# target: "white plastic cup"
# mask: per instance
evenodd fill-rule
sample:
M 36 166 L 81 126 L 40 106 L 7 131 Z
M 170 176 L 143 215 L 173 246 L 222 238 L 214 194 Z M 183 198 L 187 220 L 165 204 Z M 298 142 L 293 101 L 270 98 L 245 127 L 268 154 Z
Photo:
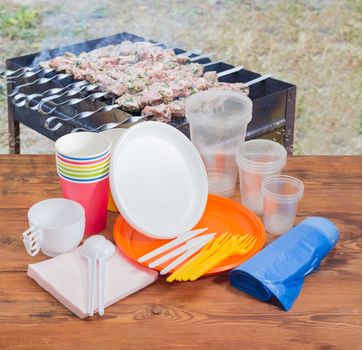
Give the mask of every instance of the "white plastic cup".
M 186 101 L 186 117 L 190 124 L 190 128 L 191 140 L 198 150 L 202 157 L 207 172 L 208 178 L 209 193 L 213 193 L 225 197 L 230 197 L 234 194 L 237 176 L 237 166 L 235 160 L 236 151 L 245 140 L 247 125 L 252 118 L 252 101 L 242 93 L 230 91 L 214 90 L 210 90 L 191 95 Z
M 286 163 L 287 155 L 286 149 L 280 144 L 270 140 L 259 139 L 245 142 L 238 151 L 236 159 L 239 169 L 241 203 L 256 213 L 260 215 L 263 213 L 263 196 L 261 190 L 263 180 L 272 175 L 280 174 Z
M 85 227 L 85 212 L 82 206 L 76 202 L 71 200 L 60 198 L 54 198 L 41 201 L 37 203 L 30 208 L 28 213 L 29 229 L 23 232 L 23 241 L 28 254 L 32 256 L 36 255 L 41 250 L 46 255 L 53 257 L 60 254 L 68 252 L 76 248 L 82 240 Z
M 288 231 L 292 228 L 296 217 L 298 204 L 302 198 L 304 193 L 304 185 L 300 180 L 294 177 L 285 175 L 274 175 L 276 176 L 271 176 L 265 179 L 262 184 L 262 190 L 264 201 L 264 216 L 263 218 L 266 231 L 272 234 L 279 235 Z

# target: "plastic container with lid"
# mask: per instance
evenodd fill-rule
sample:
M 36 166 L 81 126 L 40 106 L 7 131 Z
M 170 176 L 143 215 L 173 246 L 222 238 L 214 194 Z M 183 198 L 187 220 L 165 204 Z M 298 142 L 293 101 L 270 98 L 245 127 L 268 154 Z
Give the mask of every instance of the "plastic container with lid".
M 287 155 L 286 149 L 280 144 L 270 140 L 259 139 L 245 142 L 238 151 L 236 159 L 239 169 L 241 201 L 244 205 L 258 214 L 263 214 L 263 197 L 261 191 L 261 186 L 264 179 L 272 175 L 280 174 L 286 163 Z
M 247 125 L 252 118 L 252 101 L 242 93 L 230 91 L 214 90 L 208 90 L 190 96 L 186 101 L 186 117 L 190 124 L 190 128 L 191 140 L 201 154 L 207 172 L 208 178 L 209 193 L 215 194 L 226 197 L 230 197 L 234 194 L 237 176 L 237 168 L 235 160 L 235 155 L 237 150 L 245 139 Z

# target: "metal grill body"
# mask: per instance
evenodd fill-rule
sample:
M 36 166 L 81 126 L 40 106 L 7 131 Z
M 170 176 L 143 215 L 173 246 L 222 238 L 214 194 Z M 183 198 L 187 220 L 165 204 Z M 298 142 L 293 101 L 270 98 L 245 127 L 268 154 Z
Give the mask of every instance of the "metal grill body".
M 247 128 L 247 139 L 260 138 L 272 139 L 284 145 L 292 154 L 295 111 L 296 85 L 270 78 L 262 82 L 251 86 L 249 96 L 253 102 L 253 117 Z M 27 126 L 54 141 L 78 127 L 89 129 L 94 129 L 106 123 L 116 123 L 124 119 L 129 114 L 119 109 L 115 109 L 105 113 L 98 113 L 91 117 L 79 120 L 64 121 L 62 127 L 55 131 L 50 131 L 44 127 L 45 120 L 49 117 L 27 107 L 16 107 L 12 102 L 12 98 L 8 97 L 9 136 L 9 153 L 20 153 L 20 145 L 19 122 Z M 75 54 L 112 44 L 118 44 L 125 40 L 136 41 L 144 41 L 144 38 L 127 33 L 122 33 L 112 36 L 93 40 L 47 51 L 42 57 L 42 61 L 61 55 L 65 52 L 71 52 Z M 115 99 L 109 98 L 101 101 L 89 99 L 75 106 L 60 106 L 52 114 L 63 119 L 81 112 L 95 110 L 103 106 L 112 104 Z M 22 89 L 21 92 L 29 95 L 43 92 L 48 89 L 65 86 L 76 81 L 70 77 L 60 81 L 54 80 L 42 85 L 33 85 Z M 244 69 L 223 77 L 219 81 L 232 83 L 249 81 L 260 76 L 260 74 Z M 6 69 L 13 70 L 30 66 L 39 53 L 12 58 L 6 60 Z M 170 123 L 189 137 L 189 125 L 185 118 L 173 119 Z M 8 84 L 8 95 L 12 93 L 17 85 L 33 81 L 42 76 L 40 72 L 38 75 L 25 79 L 16 79 Z M 214 70 L 218 72 L 234 67 L 222 61 L 216 64 L 208 66 L 205 70 Z M 197 63 L 206 63 L 211 62 L 207 57 Z M 51 106 L 45 103 L 42 108 L 50 111 Z M 78 96 L 84 97 L 90 93 L 80 92 Z M 185 52 L 181 49 L 175 49 L 176 54 Z M 40 99 L 35 98 L 33 103 L 39 103 Z

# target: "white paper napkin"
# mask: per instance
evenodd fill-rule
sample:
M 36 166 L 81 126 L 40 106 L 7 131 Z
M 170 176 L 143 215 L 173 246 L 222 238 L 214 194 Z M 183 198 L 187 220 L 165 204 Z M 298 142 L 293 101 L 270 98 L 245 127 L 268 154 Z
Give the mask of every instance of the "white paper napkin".
M 36 264 L 29 264 L 28 269 L 28 275 L 32 278 L 43 288 L 51 294 L 66 307 L 80 318 L 84 318 L 88 316 L 87 311 L 87 279 L 88 273 L 87 266 L 87 260 L 79 255 L 79 247 L 72 252 L 63 254 Z M 114 255 L 106 262 L 105 291 L 105 307 L 110 305 L 146 287 L 158 279 L 158 273 L 130 260 L 117 249 Z M 98 311 L 98 266 L 97 264 L 96 285 L 94 304 L 95 306 L 94 312 Z

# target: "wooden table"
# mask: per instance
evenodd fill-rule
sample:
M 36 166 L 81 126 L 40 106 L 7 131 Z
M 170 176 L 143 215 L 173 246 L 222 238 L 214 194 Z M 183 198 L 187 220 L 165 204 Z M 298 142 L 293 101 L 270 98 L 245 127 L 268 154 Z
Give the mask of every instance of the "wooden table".
M 302 291 L 290 312 L 285 312 L 273 305 L 261 302 L 231 287 L 226 274 L 202 279 L 195 283 L 167 284 L 163 278 L 144 290 L 107 308 L 105 316 L 81 321 L 26 275 L 27 264 L 46 259 L 42 254 L 32 258 L 27 255 L 22 245 L 21 232 L 27 228 L 27 210 L 34 203 L 47 198 L 61 196 L 60 187 L 57 180 L 53 156 L 44 155 L 30 156 L 0 156 L 0 349 L 46 348 L 77 349 L 205 349 L 362 349 L 362 178 L 362 157 L 289 157 L 285 173 L 299 177 L 305 183 L 305 195 L 299 206 L 298 222 L 308 215 L 318 215 L 332 219 L 340 230 L 340 242 L 324 261 L 320 270 L 307 278 Z M 110 215 L 106 235 L 110 239 L 115 215 Z

